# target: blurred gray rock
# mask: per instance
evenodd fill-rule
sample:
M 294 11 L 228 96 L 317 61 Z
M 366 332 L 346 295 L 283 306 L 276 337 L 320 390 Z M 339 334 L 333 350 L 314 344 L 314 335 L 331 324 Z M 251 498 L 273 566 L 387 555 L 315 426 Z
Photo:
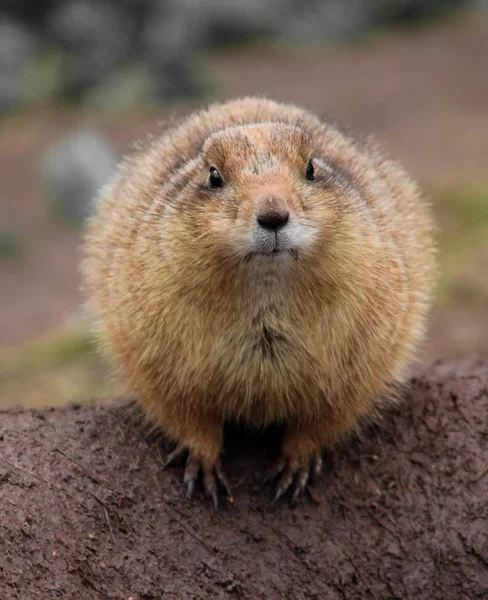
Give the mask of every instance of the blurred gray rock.
M 81 100 L 85 105 L 107 109 L 125 110 L 147 103 L 202 97 L 212 87 L 212 75 L 206 65 L 205 56 L 209 48 L 256 39 L 277 39 L 286 43 L 319 44 L 350 39 L 378 28 L 406 22 L 411 24 L 447 13 L 452 8 L 488 8 L 488 0 L 1 0 L 0 5 L 0 111 L 18 103 L 33 104 L 49 101 L 53 97 Z
M 362 0 L 349 0 L 345 2 L 341 0 L 316 0 L 305 2 L 297 0 L 294 7 L 283 21 L 283 27 L 279 33 L 281 38 L 288 42 L 309 43 L 325 43 L 350 38 L 364 32 L 374 24 L 377 10 L 377 2 L 370 2 Z
M 431 19 L 449 13 L 452 9 L 459 8 L 471 8 L 476 0 L 376 0 L 376 2 L 369 0 L 370 4 L 375 6 L 378 23 L 382 25 L 389 25 L 399 23 L 415 23 L 427 19 Z
M 195 0 L 167 0 L 159 3 L 154 2 L 146 16 L 144 25 L 140 34 L 141 48 L 145 61 L 162 71 L 168 67 L 187 60 L 189 56 L 202 49 L 208 41 L 207 30 L 205 25 L 206 7 Z
M 44 20 L 48 13 L 56 5 L 64 0 L 1 0 L 0 9 L 5 12 L 5 14 L 13 17 L 40 29 L 43 26 Z
M 140 34 L 141 55 L 144 62 L 155 76 L 157 84 L 157 95 L 161 101 L 171 101 L 183 98 L 195 98 L 203 95 L 209 90 L 211 78 L 208 73 L 208 67 L 203 67 L 203 61 L 197 59 L 209 47 L 210 39 L 208 23 L 208 7 L 206 3 L 195 0 L 167 0 L 160 3 L 154 2 L 147 15 Z
M 146 59 L 150 61 L 157 61 L 162 68 L 174 64 L 211 46 L 238 41 L 243 38 L 251 38 L 261 34 L 277 33 L 296 0 L 204 0 L 167 0 L 163 2 L 153 2 L 148 14 L 141 35 L 141 39 Z
M 293 6 L 298 2 L 304 6 L 311 0 L 248 0 L 244 2 L 237 0 L 208 0 L 205 4 L 207 16 L 207 24 L 212 44 L 219 45 L 268 35 L 277 36 L 281 31 L 284 25 L 293 13 Z
M 0 15 L 0 112 L 9 108 L 22 101 L 21 69 L 26 63 L 33 58 L 39 48 L 39 39 L 25 26 L 19 21 Z
M 115 2 L 107 3 L 95 0 L 70 0 L 59 5 L 50 15 L 47 27 L 50 35 L 66 54 L 67 87 L 75 94 L 96 83 L 113 69 L 115 65 L 127 58 L 131 53 L 134 34 L 134 25 L 129 12 Z
M 265 33 L 271 33 L 279 24 L 286 7 L 291 6 L 293 0 L 247 0 L 243 2 L 238 0 L 167 0 L 163 2 L 153 2 L 144 22 L 140 37 L 140 41 L 143 59 L 157 75 L 158 81 L 159 98 L 163 101 L 172 101 L 184 98 L 197 98 L 203 96 L 213 87 L 213 77 L 201 56 L 208 48 Z
M 45 189 L 50 202 L 56 216 L 79 227 L 90 213 L 94 202 L 100 190 L 115 175 L 117 164 L 117 158 L 107 141 L 100 133 L 90 130 L 81 130 L 67 136 L 51 148 L 43 158 L 42 169 L 42 176 Z

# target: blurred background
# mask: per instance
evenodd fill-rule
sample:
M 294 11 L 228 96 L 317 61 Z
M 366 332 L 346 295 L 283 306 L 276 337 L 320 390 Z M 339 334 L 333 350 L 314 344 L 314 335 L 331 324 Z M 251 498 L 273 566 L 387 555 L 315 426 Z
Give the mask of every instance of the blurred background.
M 391 155 L 403 162 L 431 198 L 440 227 L 439 235 L 441 274 L 428 337 L 421 359 L 488 357 L 488 0 L 35 0 L 1 0 L 0 7 L 0 405 L 45 406 L 116 394 L 117 387 L 94 350 L 83 315 L 78 266 L 81 227 L 97 189 L 111 177 L 119 158 L 135 140 L 160 130 L 159 123 L 208 102 L 245 94 L 260 94 L 299 104 L 362 133 L 373 133 Z

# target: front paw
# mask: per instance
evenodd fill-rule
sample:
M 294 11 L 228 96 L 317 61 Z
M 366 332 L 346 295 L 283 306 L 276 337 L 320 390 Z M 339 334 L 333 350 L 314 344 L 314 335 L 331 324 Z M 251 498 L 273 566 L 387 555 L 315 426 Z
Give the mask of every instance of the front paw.
M 323 462 L 321 450 L 316 450 L 310 457 L 304 458 L 297 455 L 289 454 L 281 456 L 274 467 L 266 477 L 265 483 L 271 483 L 277 480 L 274 497 L 271 504 L 277 503 L 288 490 L 292 490 L 292 495 L 291 499 L 292 503 L 297 503 L 300 498 L 307 487 L 315 478 L 319 477 L 322 471 Z
M 219 498 L 217 484 L 220 484 L 226 494 L 227 502 L 233 503 L 234 499 L 223 470 L 220 459 L 210 460 L 206 459 L 195 450 L 191 450 L 187 447 L 183 445 L 178 445 L 164 460 L 163 469 L 172 464 L 182 457 L 187 456 L 186 464 L 183 481 L 186 487 L 188 500 L 192 498 L 200 471 L 202 475 L 203 486 L 208 497 L 212 499 L 215 511 L 217 512 L 219 508 Z

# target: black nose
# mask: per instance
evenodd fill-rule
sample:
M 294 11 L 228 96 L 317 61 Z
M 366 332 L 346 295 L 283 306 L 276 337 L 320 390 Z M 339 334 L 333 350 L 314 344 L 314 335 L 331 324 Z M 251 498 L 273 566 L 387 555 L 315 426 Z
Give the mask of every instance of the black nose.
M 281 228 L 286 225 L 289 219 L 289 211 L 285 210 L 269 209 L 270 210 L 264 211 L 257 215 L 257 221 L 259 225 L 265 229 L 270 230 L 277 230 Z

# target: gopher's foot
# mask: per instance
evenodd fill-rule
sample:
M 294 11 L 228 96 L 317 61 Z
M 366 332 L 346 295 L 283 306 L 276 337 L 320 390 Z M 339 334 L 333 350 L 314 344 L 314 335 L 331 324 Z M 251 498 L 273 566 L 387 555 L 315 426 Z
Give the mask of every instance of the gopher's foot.
M 291 501 L 296 504 L 311 481 L 321 475 L 323 462 L 321 451 L 317 451 L 309 458 L 305 459 L 282 455 L 274 467 L 265 479 L 265 483 L 271 483 L 278 479 L 272 504 L 277 503 L 280 499 L 289 489 L 293 489 Z
M 234 502 L 233 496 L 222 468 L 221 462 L 218 458 L 214 461 L 208 461 L 203 459 L 196 451 L 192 451 L 183 445 L 179 445 L 165 458 L 163 468 L 165 468 L 187 455 L 187 461 L 183 480 L 187 490 L 187 498 L 191 499 L 193 495 L 198 476 L 201 470 L 203 477 L 203 484 L 206 493 L 212 500 L 215 511 L 217 512 L 219 508 L 219 503 L 217 483 L 221 485 L 226 494 L 227 500 L 230 504 Z

